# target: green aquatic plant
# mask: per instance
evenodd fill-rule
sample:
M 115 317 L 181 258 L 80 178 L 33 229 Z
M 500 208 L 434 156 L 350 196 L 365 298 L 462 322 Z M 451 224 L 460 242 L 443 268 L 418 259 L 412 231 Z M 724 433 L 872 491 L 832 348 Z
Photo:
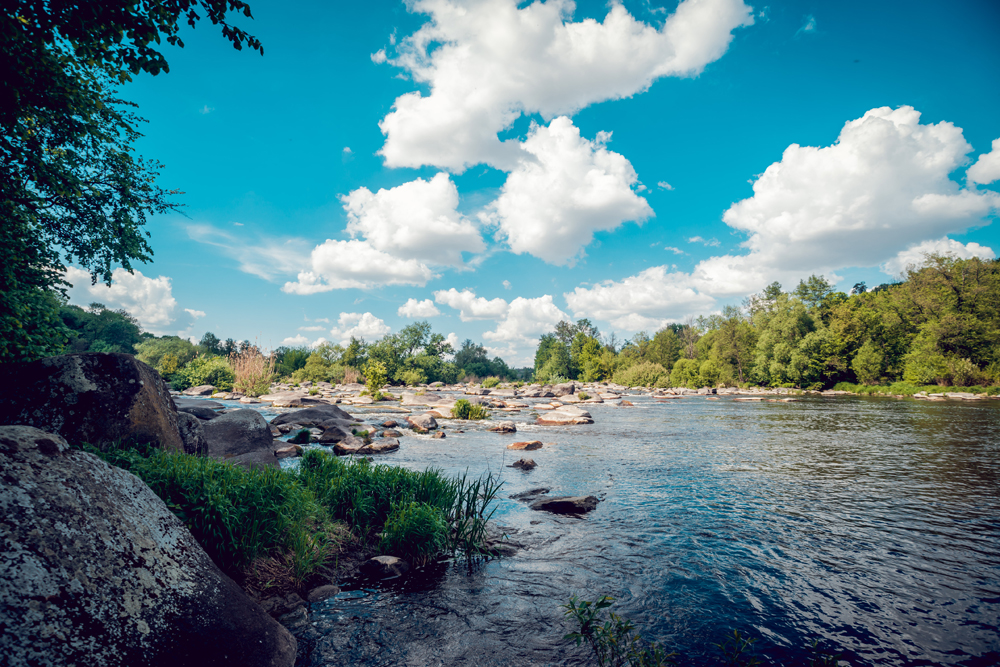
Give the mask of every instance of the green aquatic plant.
M 312 442 L 312 437 L 311 433 L 308 428 L 304 428 L 296 432 L 296 433 L 288 442 L 295 444 L 307 444 Z
M 574 594 L 566 605 L 561 605 L 565 614 L 578 626 L 577 630 L 564 636 L 564 640 L 574 640 L 578 646 L 585 642 L 589 645 L 601 667 L 653 667 L 676 664 L 674 659 L 676 654 L 655 643 L 648 642 L 635 632 L 633 623 L 613 612 L 607 610 L 613 605 L 613 598 L 606 596 L 594 601 L 581 600 Z

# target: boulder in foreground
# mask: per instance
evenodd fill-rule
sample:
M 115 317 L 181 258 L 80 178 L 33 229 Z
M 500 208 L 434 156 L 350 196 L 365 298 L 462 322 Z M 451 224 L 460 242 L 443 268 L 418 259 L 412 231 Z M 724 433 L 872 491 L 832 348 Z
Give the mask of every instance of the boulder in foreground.
M 186 451 L 178 429 L 177 411 L 161 377 L 154 369 L 129 355 L 117 353 L 86 353 L 55 356 L 31 362 L 0 365 L 0 424 L 33 426 L 73 441 L 101 446 L 116 441 L 156 444 L 163 449 L 180 452 Z
M 87 453 L 71 450 L 62 437 L 27 426 L 0 426 L 0 466 L 6 479 L 0 489 L 0 564 L 0 653 L 7 665 L 57 666 L 68 665 L 118 666 L 241 665 L 252 667 L 292 667 L 296 654 L 296 640 L 219 570 L 181 522 L 140 479 Z
M 235 410 L 210 421 L 201 424 L 201 431 L 206 442 L 209 456 L 216 459 L 228 461 L 250 467 L 275 467 L 279 465 L 274 454 L 273 439 L 270 426 L 258 411 L 248 408 Z

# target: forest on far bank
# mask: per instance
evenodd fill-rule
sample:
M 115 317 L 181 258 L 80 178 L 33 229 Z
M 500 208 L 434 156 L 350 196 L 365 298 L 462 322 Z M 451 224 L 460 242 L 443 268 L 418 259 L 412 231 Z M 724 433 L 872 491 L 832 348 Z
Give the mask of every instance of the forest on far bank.
M 424 320 L 373 342 L 352 338 L 347 345 L 324 343 L 315 348 L 282 346 L 267 355 L 248 341 L 222 340 L 209 331 L 198 344 L 175 336 L 158 337 L 142 331 L 136 319 L 123 310 L 111 310 L 98 303 L 86 308 L 62 303 L 59 311 L 66 352 L 102 351 L 131 353 L 158 370 L 177 389 L 208 383 L 229 390 L 234 382 L 234 359 L 249 354 L 268 358 L 274 380 L 346 382 L 359 381 L 368 362 L 380 362 L 390 383 L 413 385 L 435 382 L 479 381 L 487 378 L 555 383 L 570 380 L 653 387 L 760 386 L 823 389 L 846 383 L 871 386 L 905 382 L 915 386 L 1000 386 L 1000 261 L 929 256 L 923 266 L 910 268 L 904 280 L 869 289 L 861 282 L 848 293 L 838 292 L 822 277 L 810 276 L 789 293 L 776 283 L 747 298 L 741 307 L 727 306 L 721 313 L 668 325 L 651 335 L 642 331 L 620 344 L 613 334 L 604 337 L 590 321 L 560 322 L 553 332 L 543 335 L 536 350 L 534 368 L 514 369 L 498 356 L 490 359 L 484 346 L 468 339 L 456 350 Z
M 564 378 L 591 381 L 608 380 L 628 386 L 672 387 L 759 386 L 822 389 L 842 383 L 884 385 L 902 381 L 917 386 L 987 386 L 1000 384 L 1000 261 L 928 255 L 921 266 L 910 267 L 900 282 L 884 284 L 869 291 L 863 282 L 855 285 L 850 294 L 836 291 L 824 277 L 810 276 L 789 293 L 777 282 L 744 300 L 742 307 L 727 306 L 721 313 L 678 324 L 670 324 L 651 335 L 641 331 L 619 347 L 613 337 L 603 337 L 589 321 L 561 322 L 554 332 L 542 336 L 535 355 L 534 380 L 557 381 Z

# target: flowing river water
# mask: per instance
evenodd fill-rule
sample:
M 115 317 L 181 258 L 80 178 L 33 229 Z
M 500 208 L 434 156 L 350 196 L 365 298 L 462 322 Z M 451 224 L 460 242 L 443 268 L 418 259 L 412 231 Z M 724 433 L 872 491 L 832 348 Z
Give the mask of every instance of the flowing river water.
M 806 398 L 794 403 L 753 403 L 697 398 L 659 402 L 650 397 L 630 397 L 636 406 L 589 405 L 593 426 L 534 427 L 531 410 L 513 415 L 518 434 L 486 433 L 486 424 L 446 421 L 447 439 L 406 435 L 399 450 L 378 461 L 418 470 L 433 466 L 450 474 L 500 472 L 505 482 L 494 518 L 519 548 L 516 554 L 470 567 L 460 561 L 435 564 L 398 582 L 379 586 L 341 581 L 343 593 L 313 606 L 300 665 L 590 665 L 590 653 L 561 639 L 572 629 L 559 609 L 574 593 L 582 598 L 615 597 L 615 611 L 632 620 L 641 634 L 679 653 L 681 665 L 719 664 L 720 644 L 733 629 L 757 638 L 756 655 L 785 665 L 806 664 L 811 641 L 852 665 L 997 665 L 1000 656 L 1000 401 L 930 403 L 869 397 Z M 597 495 L 599 507 L 582 519 L 536 512 L 508 495 L 547 486 L 553 495 Z M 525 453 L 539 464 L 530 473 L 506 467 L 523 453 L 505 450 L 512 440 L 542 439 L 545 448 Z M 347 408 L 361 419 L 376 421 L 380 413 Z

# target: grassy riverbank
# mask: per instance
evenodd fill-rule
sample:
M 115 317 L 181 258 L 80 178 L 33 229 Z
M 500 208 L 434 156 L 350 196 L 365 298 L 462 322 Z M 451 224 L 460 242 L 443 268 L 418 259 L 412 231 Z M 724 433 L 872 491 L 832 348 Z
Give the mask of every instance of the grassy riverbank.
M 211 459 L 153 449 L 111 448 L 103 452 L 87 445 L 83 449 L 140 477 L 183 522 L 217 565 L 235 579 L 259 590 L 301 587 L 319 568 L 334 562 L 347 550 L 366 550 L 401 557 L 418 566 L 444 551 L 473 557 L 484 553 L 487 523 L 501 482 L 492 474 L 476 479 L 448 477 L 433 469 L 417 472 L 360 459 L 342 459 L 317 450 L 307 451 L 297 471 L 248 469 Z

